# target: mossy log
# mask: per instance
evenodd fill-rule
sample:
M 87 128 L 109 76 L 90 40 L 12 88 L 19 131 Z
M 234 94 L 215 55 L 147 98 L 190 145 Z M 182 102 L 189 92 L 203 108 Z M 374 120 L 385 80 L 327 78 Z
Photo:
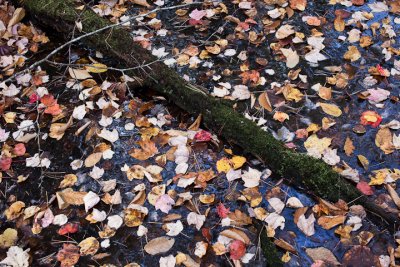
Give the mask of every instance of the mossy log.
M 165 96 L 179 107 L 192 114 L 202 114 L 204 125 L 216 133 L 240 146 L 245 150 L 264 160 L 274 173 L 283 177 L 292 183 L 321 198 L 334 202 L 342 199 L 346 201 L 363 205 L 370 213 L 383 222 L 389 225 L 390 231 L 397 230 L 398 216 L 387 212 L 357 190 L 355 186 L 343 178 L 330 167 L 322 161 L 288 149 L 271 135 L 236 111 L 225 102 L 208 95 L 203 88 L 191 84 L 184 80 L 173 70 L 169 68 L 161 62 L 155 62 L 143 70 L 139 69 L 125 73 L 131 76 L 141 76 L 145 74 L 144 85 L 154 89 L 159 93 Z M 89 9 L 79 11 L 75 9 L 75 3 L 71 0 L 25 0 L 20 3 L 25 7 L 32 17 L 45 26 L 61 33 L 67 37 L 75 25 L 75 21 L 80 20 L 83 26 L 83 34 L 94 31 L 112 24 L 107 20 L 102 18 Z M 114 27 L 83 38 L 80 42 L 89 47 L 96 49 L 113 58 L 126 67 L 137 66 L 138 62 L 144 64 L 158 60 L 146 50 L 135 44 L 129 32 L 121 28 Z

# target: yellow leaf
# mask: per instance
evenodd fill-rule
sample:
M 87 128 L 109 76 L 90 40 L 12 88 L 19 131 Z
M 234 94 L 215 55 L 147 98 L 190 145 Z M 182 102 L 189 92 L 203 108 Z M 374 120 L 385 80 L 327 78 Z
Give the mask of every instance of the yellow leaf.
M 339 107 L 333 104 L 322 103 L 320 102 L 319 104 L 323 111 L 329 115 L 336 117 L 337 117 L 341 116 L 342 112 Z
M 219 160 L 218 160 L 216 165 L 218 172 L 224 172 L 226 173 L 232 168 L 230 164 L 230 160 L 227 158 L 223 158 Z
M 369 185 L 382 185 L 384 183 L 387 176 L 387 173 L 386 172 L 382 172 L 380 171 L 376 173 L 375 177 L 371 177 L 371 182 L 370 180 Z
M 291 258 L 288 251 L 282 256 L 281 260 L 286 263 L 288 263 L 289 262 Z
M 95 255 L 99 248 L 99 242 L 96 238 L 92 237 L 88 237 L 80 242 L 78 245 L 80 248 L 80 254 L 84 256 L 87 255 Z
M 295 88 L 290 86 L 291 85 L 287 85 L 283 88 L 282 92 L 286 100 L 290 101 L 294 100 L 295 102 L 299 102 L 302 98 L 304 96 L 299 90 Z
M 241 156 L 233 156 L 231 160 L 230 160 L 232 164 L 234 169 L 237 169 L 243 166 L 246 161 L 246 158 Z
M 316 155 L 320 155 L 329 147 L 331 143 L 331 139 L 326 137 L 319 139 L 316 134 L 312 134 L 304 143 L 304 145 L 308 152 L 309 152 Z
M 215 198 L 215 194 L 210 194 L 212 195 L 203 194 L 205 195 L 200 195 L 199 198 L 200 202 L 204 204 L 212 204 L 214 202 Z
M 64 188 L 73 186 L 77 181 L 77 176 L 74 174 L 67 174 L 63 177 L 65 178 L 61 181 L 59 188 Z
M 7 228 L 0 236 L 0 248 L 4 249 L 12 246 L 16 243 L 18 239 L 16 230 L 11 228 Z
M 366 157 L 362 155 L 358 155 L 357 157 L 364 169 L 367 170 L 369 166 L 369 162 L 367 158 Z
M 106 72 L 108 67 L 106 65 L 99 63 L 95 63 L 90 66 L 85 66 L 85 68 L 88 72 L 95 73 L 101 73 Z

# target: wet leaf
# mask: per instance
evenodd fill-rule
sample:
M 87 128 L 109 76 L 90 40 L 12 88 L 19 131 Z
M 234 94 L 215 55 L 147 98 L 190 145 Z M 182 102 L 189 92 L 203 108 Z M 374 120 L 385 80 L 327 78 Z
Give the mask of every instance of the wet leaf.
M 58 251 L 57 256 L 57 261 L 59 261 L 61 267 L 71 267 L 75 265 L 79 260 L 80 256 L 79 247 L 73 244 L 68 243 L 64 243 L 62 249 Z
M 246 252 L 246 247 L 245 243 L 239 240 L 235 240 L 229 245 L 230 257 L 233 260 L 238 260 L 244 256 Z
M 18 234 L 16 230 L 12 228 L 7 228 L 0 236 L 0 247 L 1 249 L 5 249 L 15 245 L 18 239 Z
M 342 114 L 342 112 L 339 107 L 334 104 L 323 103 L 319 102 L 321 103 L 318 103 L 324 112 L 332 116 L 337 117 L 341 116 Z
M 362 181 L 358 183 L 357 184 L 357 189 L 363 193 L 365 195 L 373 195 L 374 193 L 373 189 L 371 188 L 367 182 Z
M 365 246 L 356 245 L 350 249 L 346 252 L 343 258 L 343 265 L 348 266 L 379 266 L 380 264 L 377 256 L 374 255 L 371 251 L 369 247 Z
M 321 261 L 329 263 L 336 266 L 341 265 L 338 261 L 337 259 L 331 251 L 326 248 L 322 247 L 317 247 L 319 248 L 307 248 L 306 251 L 307 255 L 311 257 L 314 261 L 314 262 L 319 261 Z
M 78 245 L 80 248 L 80 254 L 83 256 L 96 254 L 99 248 L 99 242 L 96 238 L 92 237 L 88 237 L 80 242 Z
M 344 150 L 347 156 L 351 156 L 355 148 L 352 141 L 349 137 L 347 137 L 344 145 Z
M 375 142 L 376 146 L 380 148 L 385 154 L 389 154 L 393 153 L 395 149 L 394 150 L 393 139 L 392 134 L 389 128 L 382 128 L 378 130 L 378 131 L 375 138 Z
M 168 252 L 173 246 L 175 242 L 175 240 L 174 238 L 166 237 L 160 237 L 153 239 L 147 243 L 144 247 L 144 249 L 147 253 L 151 255 L 155 255 Z

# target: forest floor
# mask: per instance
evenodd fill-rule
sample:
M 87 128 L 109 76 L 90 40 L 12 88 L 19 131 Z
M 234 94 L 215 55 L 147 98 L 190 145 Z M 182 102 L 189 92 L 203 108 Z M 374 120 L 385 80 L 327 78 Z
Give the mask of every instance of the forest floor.
M 371 222 L 363 207 L 342 201 L 330 203 L 284 183 L 262 162 L 202 127 L 201 118 L 188 115 L 148 88 L 132 89 L 126 83 L 135 78 L 121 75 L 114 62 L 97 51 L 72 45 L 31 71 L 19 76 L 11 83 L 1 84 L 0 233 L 0 265 L 23 266 L 265 266 L 267 262 L 260 248 L 260 234 L 266 234 L 275 245 L 285 266 L 394 266 L 399 255 L 396 232 Z M 149 50 L 191 82 L 205 86 L 213 96 L 236 101 L 238 110 L 292 148 L 323 160 L 357 185 L 360 191 L 390 212 L 399 214 L 400 200 L 397 187 L 400 143 L 399 100 L 400 49 L 398 40 L 400 5 L 394 1 L 346 1 L 264 0 L 266 1 L 210 2 L 157 12 L 123 26 L 133 34 L 133 40 Z M 44 57 L 61 44 L 55 33 L 45 32 L 20 9 L 16 9 L 6 1 L 0 1 L 0 78 L 4 80 Z M 114 22 L 127 20 L 131 15 L 145 13 L 159 6 L 175 6 L 182 2 L 158 0 L 152 3 L 141 0 L 121 1 L 105 0 L 94 2 L 76 1 L 77 12 L 88 7 Z M 78 20 L 72 38 L 84 29 Z M 260 233 L 260 222 L 266 232 Z

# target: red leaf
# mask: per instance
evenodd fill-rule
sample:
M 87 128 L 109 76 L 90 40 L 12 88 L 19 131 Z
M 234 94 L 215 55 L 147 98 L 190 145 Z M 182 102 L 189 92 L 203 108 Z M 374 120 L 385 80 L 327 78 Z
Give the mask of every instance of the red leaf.
M 61 235 L 65 235 L 69 233 L 76 233 L 79 229 L 79 224 L 75 223 L 67 223 L 58 230 L 58 234 Z
M 29 103 L 33 103 L 37 102 L 40 98 L 36 93 L 33 93 L 29 98 Z
M 385 76 L 385 71 L 383 67 L 381 67 L 378 63 L 377 65 L 377 69 L 379 73 L 383 76 Z
M 23 143 L 19 143 L 16 145 L 15 146 L 13 150 L 13 153 L 18 156 L 21 156 L 25 154 L 26 152 L 26 148 L 24 144 Z
M 378 127 L 382 120 L 382 118 L 377 112 L 373 111 L 367 111 L 363 112 L 360 118 L 360 121 L 362 125 L 370 125 L 375 128 Z
M 205 239 L 206 237 L 207 242 L 211 242 L 212 238 L 212 236 L 209 228 L 203 227 L 202 230 L 202 234 Z
M 244 256 L 246 251 L 246 248 L 245 243 L 239 240 L 235 240 L 230 244 L 229 248 L 230 252 L 230 258 L 233 260 L 238 260 Z
M 366 182 L 362 181 L 357 184 L 357 189 L 363 193 L 363 194 L 368 195 L 373 195 L 374 193 L 372 187 Z
M 217 212 L 220 218 L 226 218 L 230 212 L 229 208 L 226 208 L 221 202 L 217 207 Z
M 12 160 L 11 158 L 5 157 L 6 158 L 1 158 L 0 161 L 0 169 L 3 171 L 9 170 L 11 166 Z
M 204 130 L 202 130 L 200 131 L 195 134 L 194 139 L 198 142 L 206 142 L 210 141 L 212 136 L 211 133 L 208 132 Z
M 202 25 L 203 23 L 201 20 L 189 19 L 188 24 L 189 22 L 189 25 L 193 26 L 198 25 Z

